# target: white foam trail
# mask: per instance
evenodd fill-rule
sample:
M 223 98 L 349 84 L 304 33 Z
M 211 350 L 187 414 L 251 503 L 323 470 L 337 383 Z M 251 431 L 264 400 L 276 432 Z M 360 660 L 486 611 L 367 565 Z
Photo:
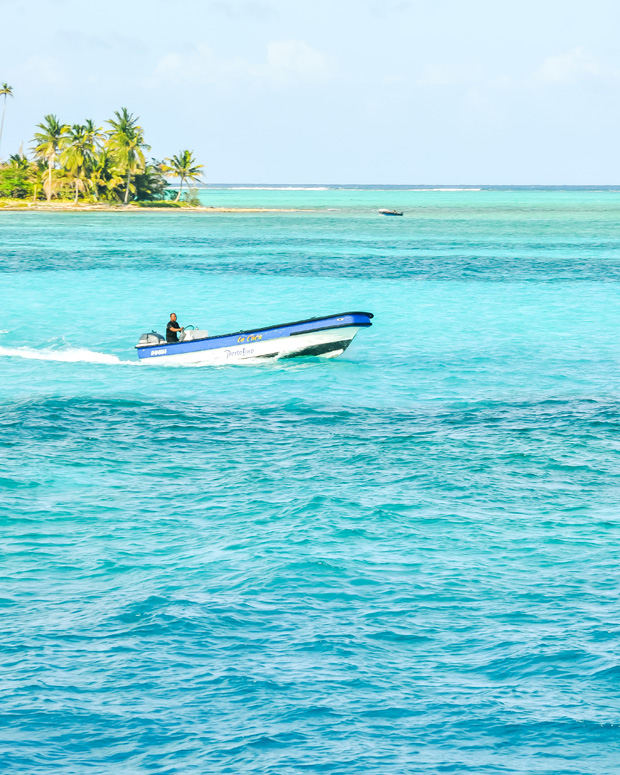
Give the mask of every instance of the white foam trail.
M 130 361 L 122 361 L 115 355 L 97 352 L 82 348 L 69 348 L 60 350 L 44 349 L 39 349 L 28 347 L 20 347 L 14 348 L 0 347 L 0 356 L 9 357 L 14 357 L 33 360 L 64 362 L 79 362 L 112 365 L 134 365 L 138 362 Z

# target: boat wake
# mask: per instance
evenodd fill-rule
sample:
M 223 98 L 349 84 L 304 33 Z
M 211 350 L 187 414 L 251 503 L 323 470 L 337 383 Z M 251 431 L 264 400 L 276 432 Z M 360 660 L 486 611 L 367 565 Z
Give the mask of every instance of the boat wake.
M 136 365 L 137 361 L 124 361 L 113 355 L 89 350 L 85 348 L 45 349 L 40 349 L 29 347 L 18 347 L 14 348 L 0 347 L 0 357 L 10 357 L 34 360 L 51 361 L 73 363 L 88 363 L 112 365 Z

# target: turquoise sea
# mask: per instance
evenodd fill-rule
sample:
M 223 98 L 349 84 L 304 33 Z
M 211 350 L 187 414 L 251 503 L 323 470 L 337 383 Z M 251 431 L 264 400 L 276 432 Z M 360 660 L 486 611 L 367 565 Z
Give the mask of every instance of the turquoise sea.
M 236 187 L 204 190 L 205 204 L 300 209 L 284 213 L 85 213 L 0 212 L 0 527 L 0 772 L 15 775 L 242 773 L 609 774 L 620 769 L 620 191 L 602 189 L 390 190 L 325 187 L 321 190 Z M 170 312 L 212 334 L 356 309 L 374 312 L 374 322 L 340 358 L 213 368 L 151 368 L 138 365 L 134 348 L 141 332 L 164 328 Z M 403 208 L 403 218 L 380 217 L 378 207 Z

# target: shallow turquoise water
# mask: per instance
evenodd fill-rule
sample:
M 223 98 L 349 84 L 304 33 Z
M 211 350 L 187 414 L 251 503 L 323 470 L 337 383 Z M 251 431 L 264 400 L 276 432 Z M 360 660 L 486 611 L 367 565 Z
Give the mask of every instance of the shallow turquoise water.
M 214 205 L 294 207 L 310 212 L 251 214 L 86 214 L 0 213 L 0 366 L 1 522 L 0 770 L 13 773 L 258 773 L 611 773 L 620 767 L 620 619 L 618 558 L 620 483 L 620 194 L 606 191 L 235 191 L 206 192 Z M 141 331 L 164 327 L 170 311 L 214 333 L 350 309 L 374 311 L 375 321 L 338 360 L 219 368 L 143 368 L 132 349 Z M 404 219 L 383 218 L 374 211 L 381 206 L 405 208 Z

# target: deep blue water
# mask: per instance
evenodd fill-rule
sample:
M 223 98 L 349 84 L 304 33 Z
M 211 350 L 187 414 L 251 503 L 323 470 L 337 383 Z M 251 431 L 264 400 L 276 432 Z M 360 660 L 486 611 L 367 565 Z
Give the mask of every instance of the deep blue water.
M 0 568 L 0 772 L 39 775 L 50 773 L 455 773 L 607 775 L 620 769 L 620 341 L 620 199 L 617 191 L 259 191 L 233 189 L 204 192 L 209 204 L 299 208 L 301 212 L 253 214 L 179 213 L 0 213 L 0 410 L 2 562 Z M 337 360 L 215 368 L 148 368 L 137 364 L 133 348 L 141 331 L 164 327 L 170 312 L 213 333 L 349 310 L 372 310 L 376 322 Z M 377 216 L 381 206 L 405 208 L 403 219 Z

